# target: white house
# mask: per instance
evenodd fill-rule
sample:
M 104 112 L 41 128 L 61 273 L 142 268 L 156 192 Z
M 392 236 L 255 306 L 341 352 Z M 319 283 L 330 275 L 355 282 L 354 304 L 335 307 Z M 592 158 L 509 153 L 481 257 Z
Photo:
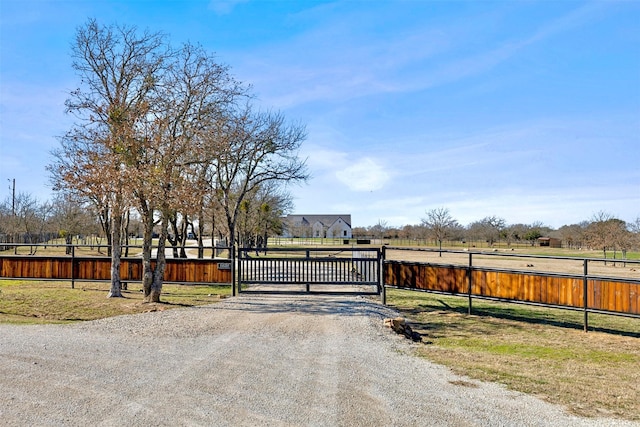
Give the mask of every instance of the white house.
M 305 237 L 338 238 L 352 238 L 351 217 L 350 213 L 343 215 L 288 215 L 284 220 L 283 237 Z

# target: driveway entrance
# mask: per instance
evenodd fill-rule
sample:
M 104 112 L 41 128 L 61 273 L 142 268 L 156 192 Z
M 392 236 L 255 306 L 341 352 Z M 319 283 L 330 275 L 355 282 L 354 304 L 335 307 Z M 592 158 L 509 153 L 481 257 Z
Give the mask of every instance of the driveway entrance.
M 248 248 L 238 248 L 238 292 L 295 293 L 326 293 L 379 295 L 381 291 L 381 250 L 377 248 L 356 249 L 330 248 L 315 249 L 311 248 L 275 248 L 264 251 Z

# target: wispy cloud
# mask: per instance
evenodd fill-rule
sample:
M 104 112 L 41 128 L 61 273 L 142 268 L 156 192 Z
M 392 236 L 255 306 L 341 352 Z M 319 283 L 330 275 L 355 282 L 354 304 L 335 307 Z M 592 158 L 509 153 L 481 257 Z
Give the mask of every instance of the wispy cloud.
M 640 210 L 630 208 L 629 198 L 637 200 L 640 207 L 640 172 L 634 165 L 640 149 L 628 141 L 637 127 L 637 120 L 625 114 L 603 117 L 563 117 L 523 120 L 492 127 L 460 132 L 424 134 L 418 139 L 398 144 L 383 157 L 375 150 L 368 150 L 367 154 L 376 156 L 362 158 L 362 151 L 357 148 L 352 152 L 322 148 L 320 144 L 311 146 L 311 166 L 320 172 L 309 188 L 301 190 L 315 196 L 306 200 L 313 204 L 316 195 L 325 194 L 330 203 L 326 208 L 335 211 L 352 212 L 355 221 L 370 225 L 382 219 L 393 225 L 414 224 L 430 207 L 447 206 L 463 225 L 493 214 L 503 217 L 508 221 L 528 223 L 542 221 L 553 227 L 585 220 L 600 208 L 614 211 L 616 207 L 627 206 L 613 213 L 629 221 L 640 214 Z
M 389 175 L 379 163 L 371 158 L 365 157 L 354 162 L 345 168 L 336 172 L 337 178 L 352 191 L 372 191 L 381 189 L 389 179 Z
M 356 17 L 348 15 L 338 22 L 334 19 L 330 24 L 308 30 L 297 37 L 250 54 L 239 59 L 243 71 L 256 86 L 267 101 L 281 109 L 316 101 L 331 101 L 338 102 L 369 95 L 385 93 L 402 93 L 433 88 L 486 73 L 517 55 L 526 48 L 596 19 L 601 11 L 608 6 L 603 1 L 583 5 L 554 20 L 544 23 L 527 35 L 516 38 L 498 40 L 480 50 L 469 49 L 468 45 L 474 37 L 463 28 L 471 24 L 467 21 L 456 21 L 451 24 L 461 28 L 452 28 L 444 25 L 426 30 L 419 24 L 394 34 L 385 34 L 372 41 L 352 32 L 343 23 Z
M 354 192 L 373 191 L 383 188 L 392 176 L 380 160 L 370 156 L 364 157 L 357 153 L 352 153 L 342 150 L 335 150 L 323 147 L 316 144 L 305 145 L 305 154 L 307 158 L 307 163 L 315 180 L 322 182 L 324 186 L 337 186 Z
M 238 4 L 246 3 L 250 0 L 211 0 L 209 4 L 209 9 L 212 10 L 219 15 L 226 15 L 232 12 L 233 10 Z

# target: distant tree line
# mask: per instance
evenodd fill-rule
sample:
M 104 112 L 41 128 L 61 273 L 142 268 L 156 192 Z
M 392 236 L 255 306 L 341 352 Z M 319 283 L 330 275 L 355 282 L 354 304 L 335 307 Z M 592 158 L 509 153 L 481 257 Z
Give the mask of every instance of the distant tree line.
M 605 258 L 610 254 L 615 258 L 619 255 L 625 257 L 628 250 L 640 251 L 640 215 L 634 222 L 626 222 L 602 211 L 595 214 L 588 220 L 554 229 L 539 222 L 528 224 L 508 224 L 505 219 L 495 216 L 490 216 L 463 226 L 444 208 L 438 208 L 426 212 L 420 224 L 400 227 L 389 227 L 383 220 L 369 227 L 354 227 L 353 238 L 395 239 L 411 241 L 422 241 L 426 244 L 439 246 L 443 245 L 493 247 L 497 244 L 508 246 L 515 244 L 535 246 L 541 236 L 559 239 L 564 248 L 600 250 Z M 0 249 L 12 247 L 9 243 L 32 244 L 45 243 L 53 239 L 64 238 L 66 243 L 103 245 L 109 242 L 104 213 L 94 204 L 65 192 L 58 192 L 52 201 L 39 201 L 30 194 L 18 192 L 13 200 L 10 196 L 0 203 Z M 277 190 L 263 187 L 245 197 L 239 208 L 236 239 L 241 245 L 261 247 L 266 246 L 267 238 L 281 235 L 283 227 L 282 213 L 291 209 L 291 201 L 287 194 Z M 222 215 L 219 210 L 209 208 L 205 211 L 211 216 L 208 222 L 206 217 L 203 224 L 193 224 L 199 218 L 191 219 L 187 216 L 178 215 L 169 222 L 169 236 L 174 257 L 186 257 L 184 244 L 189 237 L 202 242 L 202 236 L 224 239 L 228 234 L 228 229 Z M 121 225 L 121 236 L 125 257 L 129 238 L 143 236 L 144 224 L 134 208 L 127 210 Z M 160 224 L 154 227 L 154 236 L 159 235 Z M 32 253 L 36 253 L 39 247 L 33 246 Z
M 508 224 L 505 219 L 495 216 L 490 216 L 463 226 L 452 216 L 447 208 L 442 207 L 426 211 L 426 215 L 419 224 L 400 227 L 389 227 L 383 220 L 370 227 L 354 227 L 353 238 L 424 240 L 436 245 L 440 245 L 455 242 L 459 244 L 464 243 L 470 246 L 479 243 L 493 248 L 498 242 L 508 246 L 514 243 L 536 245 L 540 237 L 549 237 L 561 240 L 564 247 L 572 249 L 582 249 L 601 250 L 605 259 L 608 252 L 612 252 L 615 258 L 620 253 L 624 258 L 628 250 L 640 250 L 640 216 L 632 222 L 626 222 L 603 211 L 594 214 L 592 218 L 577 224 L 565 225 L 557 229 L 549 227 L 540 222 L 529 224 Z
M 45 243 L 52 239 L 63 238 L 70 243 L 73 236 L 86 235 L 93 235 L 98 236 L 100 232 L 100 227 L 94 214 L 90 211 L 84 209 L 82 205 L 71 202 L 63 196 L 59 195 L 51 201 L 41 202 L 28 193 L 18 192 L 14 197 L 10 197 L 0 203 L 0 248 L 12 247 L 6 243 L 31 244 Z M 34 245 L 31 249 L 32 255 L 37 252 L 38 247 Z

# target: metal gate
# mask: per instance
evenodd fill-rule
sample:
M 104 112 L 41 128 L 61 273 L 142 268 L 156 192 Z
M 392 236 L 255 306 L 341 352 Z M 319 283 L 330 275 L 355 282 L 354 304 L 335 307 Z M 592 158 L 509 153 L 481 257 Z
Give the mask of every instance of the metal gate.
M 380 248 L 349 249 L 337 248 L 270 248 L 265 251 L 248 248 L 238 248 L 238 269 L 237 276 L 239 292 L 300 293 L 338 293 L 380 295 L 381 289 L 381 276 L 382 268 Z

